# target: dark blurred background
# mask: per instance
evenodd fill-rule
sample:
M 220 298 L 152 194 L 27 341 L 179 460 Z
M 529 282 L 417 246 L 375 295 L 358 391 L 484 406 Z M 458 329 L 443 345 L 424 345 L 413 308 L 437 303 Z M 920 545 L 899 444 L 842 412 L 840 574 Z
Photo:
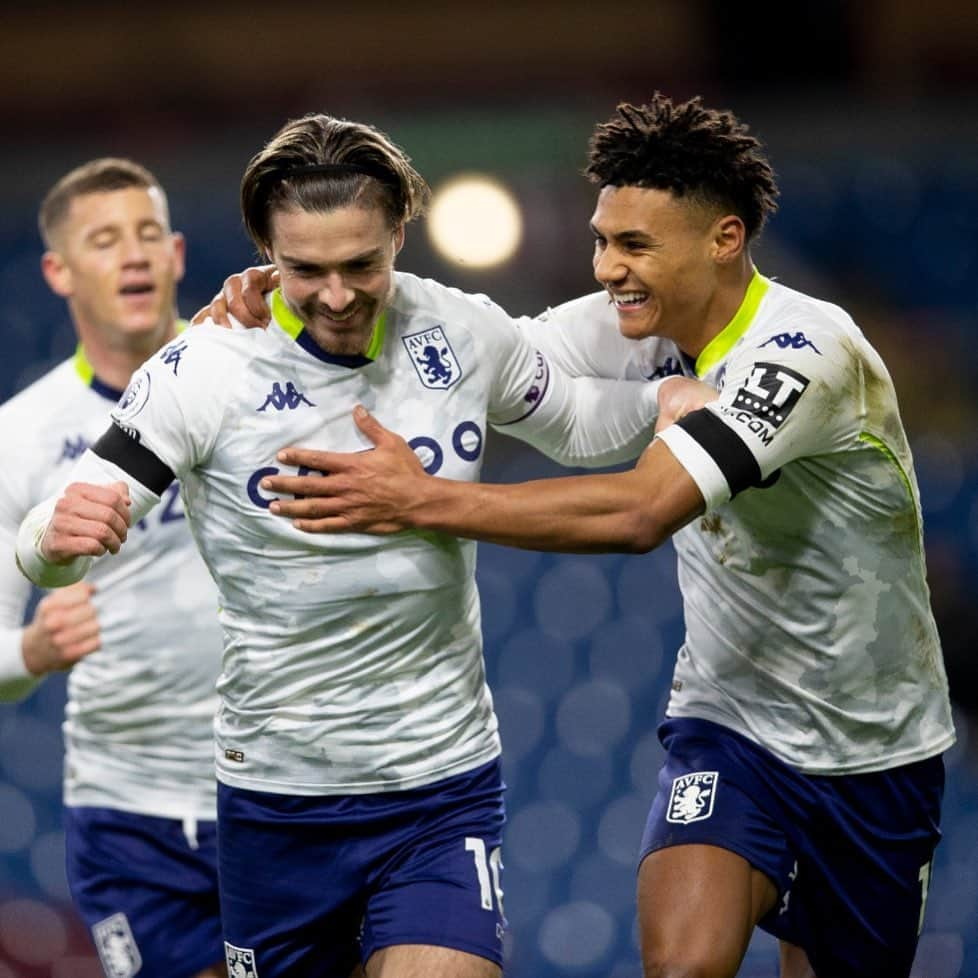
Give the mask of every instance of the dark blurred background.
M 670 0 L 600 6 L 586 1 L 334 5 L 171 2 L 160 8 L 90 2 L 73 6 L 36 0 L 0 20 L 0 285 L 0 396 L 3 400 L 73 351 L 74 341 L 64 306 L 42 284 L 35 216 L 43 192 L 66 170 L 96 155 L 129 155 L 153 169 L 169 192 L 174 226 L 188 237 L 188 269 L 180 307 L 188 315 L 210 298 L 227 274 L 255 260 L 237 214 L 237 184 L 246 161 L 287 118 L 315 110 L 372 122 L 402 144 L 435 188 L 459 172 L 482 171 L 507 184 L 525 218 L 522 242 L 511 261 L 481 272 L 438 258 L 422 225 L 411 229 L 400 267 L 492 296 L 514 313 L 531 313 L 592 290 L 588 231 L 594 190 L 580 176 L 590 130 L 623 100 L 645 101 L 655 89 L 733 109 L 764 139 L 779 175 L 784 199 L 755 256 L 763 273 L 846 307 L 885 356 L 895 379 L 922 489 L 931 584 L 955 700 L 959 742 L 949 755 L 945 839 L 939 849 L 915 978 L 978 978 L 978 459 L 975 334 L 978 323 L 978 5 L 967 0 L 831 0 L 800 4 Z M 671 547 L 644 557 L 554 557 L 486 547 L 480 557 L 487 662 L 502 723 L 510 821 L 504 854 L 511 978 L 639 978 L 633 902 L 635 853 L 661 755 L 655 734 L 683 627 Z M 23 705 L 0 705 L 0 978 L 93 978 L 101 972 L 66 897 L 60 816 L 62 677 L 55 677 Z M 553 473 L 556 469 L 503 438 L 489 439 L 486 478 L 500 481 Z M 777 974 L 775 946 L 759 935 L 740 974 L 748 978 Z

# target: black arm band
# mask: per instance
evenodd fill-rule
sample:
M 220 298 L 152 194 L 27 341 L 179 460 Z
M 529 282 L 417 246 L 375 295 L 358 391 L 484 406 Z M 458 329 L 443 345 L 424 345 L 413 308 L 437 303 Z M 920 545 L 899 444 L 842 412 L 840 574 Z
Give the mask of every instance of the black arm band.
M 110 427 L 91 447 L 93 452 L 102 458 L 118 466 L 148 489 L 160 496 L 175 478 L 174 472 L 152 452 L 141 444 L 117 424 L 113 423 Z
M 677 422 L 713 459 L 721 470 L 730 488 L 732 497 L 745 489 L 760 484 L 761 472 L 756 460 L 747 446 L 736 433 L 710 410 L 702 409 L 690 413 Z

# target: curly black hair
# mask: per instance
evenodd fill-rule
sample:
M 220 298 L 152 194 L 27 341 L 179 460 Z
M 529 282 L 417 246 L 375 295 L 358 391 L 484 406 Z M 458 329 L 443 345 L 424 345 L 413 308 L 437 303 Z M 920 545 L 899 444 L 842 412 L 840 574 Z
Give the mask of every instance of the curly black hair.
M 584 173 L 592 182 L 602 186 L 633 186 L 658 189 L 736 214 L 743 220 L 749 240 L 761 231 L 768 216 L 777 211 L 779 192 L 773 170 L 758 139 L 731 112 L 704 108 L 700 96 L 678 104 L 657 91 L 647 105 L 637 106 L 627 103 L 618 104 L 615 116 L 596 127 L 589 144 L 589 161 Z

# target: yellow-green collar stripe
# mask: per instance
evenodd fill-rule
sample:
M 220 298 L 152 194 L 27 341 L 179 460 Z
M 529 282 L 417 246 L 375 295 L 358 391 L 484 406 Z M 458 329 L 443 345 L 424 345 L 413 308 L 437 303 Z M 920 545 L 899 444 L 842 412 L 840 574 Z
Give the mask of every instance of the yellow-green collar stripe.
M 735 344 L 745 333 L 753 320 L 762 299 L 768 290 L 770 282 L 755 269 L 744 298 L 735 315 L 723 330 L 709 342 L 697 358 L 695 365 L 696 376 L 701 377 L 725 358 Z
M 74 358 L 74 366 L 77 374 L 86 385 L 90 385 L 94 375 L 94 369 L 86 355 L 83 347 L 80 342 L 76 347 Z
M 293 339 L 297 339 L 304 329 L 304 325 L 300 318 L 289 308 L 282 295 L 280 289 L 274 289 L 272 296 L 272 314 L 282 329 Z M 372 360 L 378 357 L 383 347 L 386 329 L 386 309 L 375 324 L 370 342 L 364 356 Z
M 90 385 L 94 377 L 94 369 L 87 356 L 81 343 L 78 343 L 74 355 L 74 366 L 77 374 L 86 385 Z M 182 333 L 189 325 L 188 321 L 179 318 L 176 323 L 176 334 Z

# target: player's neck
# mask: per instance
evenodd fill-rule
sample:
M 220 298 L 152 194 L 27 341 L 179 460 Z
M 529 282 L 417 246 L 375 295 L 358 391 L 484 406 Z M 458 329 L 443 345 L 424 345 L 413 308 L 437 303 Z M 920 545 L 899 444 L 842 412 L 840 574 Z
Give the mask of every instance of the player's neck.
M 714 338 L 724 331 L 741 309 L 756 271 L 749 259 L 735 270 L 731 269 L 731 274 L 724 276 L 711 296 L 709 304 L 683 337 L 677 337 L 676 341 L 682 351 L 695 360 Z
M 175 317 L 151 332 L 137 335 L 116 334 L 108 336 L 98 329 L 87 329 L 78 323 L 77 333 L 86 358 L 95 376 L 103 383 L 117 390 L 125 390 L 133 372 L 166 343 L 173 339 L 177 332 L 177 321 Z

